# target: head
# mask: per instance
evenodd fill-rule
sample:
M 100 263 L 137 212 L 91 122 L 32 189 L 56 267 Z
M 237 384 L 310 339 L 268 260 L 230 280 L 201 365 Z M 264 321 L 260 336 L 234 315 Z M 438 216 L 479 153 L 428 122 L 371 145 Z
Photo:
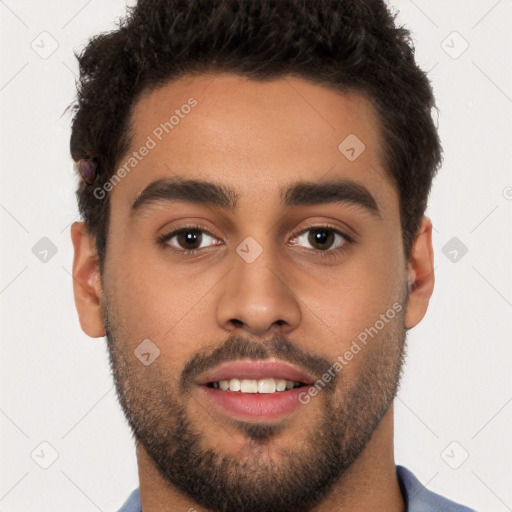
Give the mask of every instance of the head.
M 430 111 L 436 106 L 428 79 L 416 65 L 408 31 L 397 26 L 384 1 L 278 1 L 138 1 L 115 31 L 94 37 L 79 56 L 80 78 L 71 138 L 72 159 L 91 158 L 98 172 L 92 185 L 81 179 L 77 192 L 83 222 L 73 224 L 75 298 L 82 328 L 91 336 L 107 336 L 110 360 L 120 402 L 138 445 L 138 453 L 155 467 L 160 477 L 195 502 L 215 510 L 308 510 L 316 505 L 362 455 L 389 410 L 397 390 L 404 357 L 406 332 L 424 317 L 434 284 L 430 220 L 424 214 L 433 178 L 441 162 L 441 148 Z M 286 361 L 318 383 L 301 391 L 300 405 L 285 416 L 251 418 L 229 415 L 211 403 L 201 379 L 223 362 L 237 360 Z

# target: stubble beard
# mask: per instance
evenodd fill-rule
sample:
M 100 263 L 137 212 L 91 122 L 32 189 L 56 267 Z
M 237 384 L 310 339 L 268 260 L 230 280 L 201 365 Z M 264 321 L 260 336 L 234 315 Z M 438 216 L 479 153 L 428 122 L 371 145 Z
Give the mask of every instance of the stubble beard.
M 163 378 L 157 363 L 145 368 L 128 348 L 128 344 L 122 339 L 115 309 L 110 300 L 105 300 L 102 306 L 105 322 L 110 364 L 120 404 L 136 440 L 141 443 L 162 477 L 173 487 L 199 505 L 213 512 L 309 512 L 322 502 L 362 452 L 391 404 L 399 388 L 406 349 L 406 331 L 403 320 L 404 312 L 394 318 L 392 326 L 382 335 L 372 340 L 372 346 L 364 347 L 357 356 L 360 360 L 357 377 L 347 383 L 343 377 L 343 368 L 330 387 L 324 389 L 310 401 L 310 406 L 323 407 L 315 429 L 292 450 L 282 448 L 272 441 L 287 433 L 280 425 L 235 421 L 230 424 L 247 438 L 246 448 L 238 455 L 220 453 L 208 447 L 208 441 L 187 412 L 186 401 L 190 396 L 180 394 L 178 386 Z M 230 338 L 230 352 L 239 349 L 244 356 L 250 353 L 272 356 L 283 352 L 282 347 L 292 348 L 287 340 L 278 335 L 264 346 L 238 337 Z M 271 443 L 273 454 L 267 448 Z

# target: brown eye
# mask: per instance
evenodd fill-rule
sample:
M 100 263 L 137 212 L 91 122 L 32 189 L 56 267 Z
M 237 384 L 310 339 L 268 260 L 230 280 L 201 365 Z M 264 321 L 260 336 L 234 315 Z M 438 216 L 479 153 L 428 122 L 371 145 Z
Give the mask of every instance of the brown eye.
M 328 252 L 326 251 L 332 252 L 343 246 L 348 242 L 351 242 L 351 238 L 348 236 L 332 228 L 319 226 L 321 227 L 314 227 L 304 231 L 294 238 L 292 245 L 301 245 L 305 243 L 309 244 L 311 249 L 319 251 Z
M 181 248 L 188 250 L 192 249 L 192 250 L 200 248 L 202 237 L 201 231 L 197 230 L 188 230 L 186 231 L 182 231 L 176 235 L 176 239 Z
M 333 234 L 333 231 L 329 229 L 320 228 L 316 229 L 309 230 L 308 241 L 314 248 L 322 250 L 323 249 L 327 249 L 331 247 L 333 243 L 335 238 Z
M 176 230 L 160 237 L 159 242 L 170 246 L 180 252 L 185 253 L 192 253 L 211 245 L 215 245 L 216 238 L 205 230 L 192 227 Z

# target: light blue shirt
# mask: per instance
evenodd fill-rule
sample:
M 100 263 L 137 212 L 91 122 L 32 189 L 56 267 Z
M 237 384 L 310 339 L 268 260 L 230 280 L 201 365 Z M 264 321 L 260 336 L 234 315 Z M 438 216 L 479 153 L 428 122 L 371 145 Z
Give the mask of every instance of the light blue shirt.
M 396 471 L 398 480 L 406 507 L 404 512 L 476 512 L 475 510 L 449 500 L 429 490 L 424 486 L 420 482 L 411 471 L 402 466 L 396 465 Z M 142 512 L 139 488 L 136 488 L 130 495 L 118 512 Z

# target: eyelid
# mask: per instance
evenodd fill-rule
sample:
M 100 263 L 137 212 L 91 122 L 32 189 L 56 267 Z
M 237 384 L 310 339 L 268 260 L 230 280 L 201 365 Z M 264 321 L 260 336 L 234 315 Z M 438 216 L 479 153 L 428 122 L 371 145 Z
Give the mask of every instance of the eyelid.
M 347 233 L 346 231 L 342 230 L 337 226 L 333 225 L 328 222 L 320 222 L 317 224 L 308 226 L 299 230 L 297 230 L 292 234 L 292 238 L 295 238 L 300 235 L 308 231 L 315 229 L 327 228 L 342 236 L 349 242 L 355 242 L 355 237 Z M 326 250 L 321 252 L 327 252 Z
M 158 236 L 157 241 L 163 244 L 166 244 L 176 251 L 181 253 L 186 251 L 190 252 L 199 251 L 207 248 L 192 250 L 178 249 L 169 245 L 168 241 L 173 238 L 177 235 L 185 231 L 190 230 L 190 231 L 195 230 L 199 231 L 211 237 L 216 240 L 221 240 L 211 230 L 207 229 L 203 226 L 198 225 L 194 224 L 187 224 L 170 230 L 163 233 L 162 235 Z M 219 244 L 213 244 L 208 247 L 216 245 L 221 245 Z
M 354 236 L 350 235 L 343 231 L 339 227 L 327 222 L 318 221 L 316 224 L 307 226 L 292 232 L 291 239 L 294 239 L 306 232 L 315 229 L 320 229 L 325 228 L 330 230 L 343 237 L 345 241 L 341 246 L 334 249 L 328 249 L 324 250 L 316 249 L 307 249 L 308 252 L 317 253 L 324 255 L 330 255 L 334 256 L 340 253 L 350 245 L 355 244 Z M 212 244 L 204 248 L 190 249 L 179 249 L 170 245 L 169 240 L 173 238 L 181 232 L 189 230 L 196 230 L 206 234 L 216 240 L 222 240 L 211 231 L 203 226 L 195 224 L 187 224 L 166 232 L 158 237 L 157 241 L 163 245 L 167 245 L 172 250 L 179 254 L 197 254 L 210 248 L 221 244 Z

